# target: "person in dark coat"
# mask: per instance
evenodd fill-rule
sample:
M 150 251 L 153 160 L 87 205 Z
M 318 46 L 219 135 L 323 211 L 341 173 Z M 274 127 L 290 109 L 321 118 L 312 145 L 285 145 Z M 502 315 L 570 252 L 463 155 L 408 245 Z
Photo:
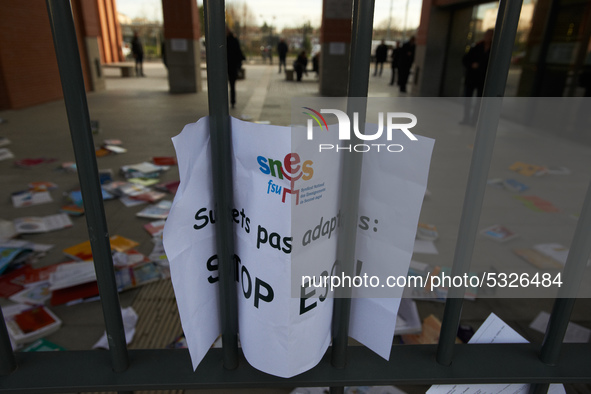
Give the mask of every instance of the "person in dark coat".
M 316 73 L 316 78 L 320 77 L 319 76 L 319 66 L 320 52 L 317 52 L 312 58 L 313 71 Z
M 398 65 L 398 55 L 399 51 L 398 44 L 396 41 L 392 50 L 391 59 L 391 67 L 392 71 L 391 78 L 389 85 L 394 85 L 395 79 L 396 70 Z
M 236 98 L 235 84 L 238 77 L 239 70 L 241 69 L 242 63 L 246 59 L 241 50 L 239 40 L 234 35 L 229 28 L 226 27 L 227 49 L 228 77 L 230 87 L 230 99 L 231 107 L 235 108 Z
M 375 68 L 374 72 L 374 76 L 378 75 L 378 67 L 379 69 L 379 74 L 381 77 L 384 62 L 387 60 L 388 48 L 383 39 L 376 49 L 376 54 L 375 52 L 376 60 Z
M 133 56 L 135 60 L 135 70 L 136 76 L 144 77 L 143 68 L 143 57 L 144 55 L 143 46 L 137 32 L 135 32 L 131 43 L 131 48 Z
M 281 73 L 282 65 L 284 70 L 286 69 L 286 56 L 288 52 L 288 47 L 284 39 L 281 39 L 277 46 L 277 50 L 279 59 L 279 73 Z
M 486 73 L 494 31 L 490 29 L 485 32 L 483 39 L 474 45 L 462 58 L 462 62 L 465 69 L 464 90 L 464 116 L 460 124 L 464 124 L 475 125 L 478 117 L 479 100 L 477 100 L 476 105 L 472 105 L 472 98 L 475 92 L 477 97 L 482 97 Z
M 308 61 L 307 56 L 305 51 L 301 51 L 297 58 L 294 62 L 293 66 L 297 76 L 297 81 L 301 81 L 302 77 L 304 73 L 307 75 L 307 65 Z
M 407 42 L 402 45 L 398 52 L 397 57 L 398 83 L 400 90 L 400 92 L 405 93 L 406 91 L 406 87 L 412 65 L 414 63 L 415 53 L 415 38 L 413 35 Z

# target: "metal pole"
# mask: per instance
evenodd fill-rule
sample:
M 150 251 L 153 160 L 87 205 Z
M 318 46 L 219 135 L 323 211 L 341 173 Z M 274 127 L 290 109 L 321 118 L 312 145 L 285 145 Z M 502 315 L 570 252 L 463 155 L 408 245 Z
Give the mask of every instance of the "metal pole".
M 357 100 L 349 100 L 347 112 L 351 117 L 352 112 L 359 112 L 359 125 L 364 125 L 368 88 L 374 7 L 374 1 L 368 1 L 354 0 L 352 36 L 348 88 L 348 96 L 362 98 Z M 343 214 L 343 229 L 338 241 L 337 258 L 345 274 L 353 272 L 359 199 L 362 165 L 362 154 L 347 151 L 344 156 L 343 171 L 347 176 L 342 177 L 341 200 Z M 333 325 L 332 365 L 337 368 L 344 368 L 347 361 L 347 350 L 351 302 L 350 295 L 350 289 L 339 288 L 334 306 Z M 357 144 L 360 140 L 355 136 L 351 143 Z
M 581 283 L 586 264 L 591 254 L 591 184 L 589 185 L 585 199 L 567 259 L 563 273 L 563 282 L 558 293 L 547 329 L 541 350 L 540 358 L 544 363 L 552 365 L 557 363 L 561 347 L 564 337 Z
M 469 271 L 476 236 L 485 192 L 486 182 L 494 147 L 495 138 L 501 110 L 501 100 L 493 97 L 503 97 L 505 89 L 513 45 L 516 34 L 522 2 L 516 1 L 502 0 L 499 9 L 493 41 L 491 46 L 490 57 L 483 95 L 490 99 L 481 101 L 477 131 L 462 212 L 451 276 L 460 276 Z M 460 319 L 465 288 L 450 287 L 445 307 L 436 358 L 438 363 L 445 365 L 450 365 L 453 357 L 453 349 Z
M 1 308 L 0 309 L 0 376 L 4 376 L 9 374 L 16 369 L 16 362 L 11 344 L 9 335 L 6 326 Z
M 77 166 L 93 257 L 113 368 L 115 372 L 122 372 L 128 368 L 129 362 L 118 294 L 115 278 L 110 244 L 95 154 L 80 58 L 70 2 L 61 0 L 47 0 L 47 5 L 67 113 Z
M 225 12 L 224 1 L 206 0 L 204 4 L 207 68 L 210 136 L 211 140 L 213 186 L 218 218 L 216 225 L 216 243 L 219 266 L 219 293 L 220 299 L 223 352 L 224 368 L 229 369 L 235 369 L 238 365 L 238 342 L 237 335 L 238 327 L 237 294 L 235 282 L 234 241 L 231 211 L 233 207 L 232 163 L 231 148 L 231 129 L 228 105 L 227 45 L 225 30 Z

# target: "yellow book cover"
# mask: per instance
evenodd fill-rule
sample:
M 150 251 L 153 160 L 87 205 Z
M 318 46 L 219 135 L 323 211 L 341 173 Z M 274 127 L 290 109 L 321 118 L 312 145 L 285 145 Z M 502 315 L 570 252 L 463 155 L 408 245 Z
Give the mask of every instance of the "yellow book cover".
M 91 248 L 90 241 L 88 241 L 69 247 L 63 250 L 66 255 L 78 261 L 85 261 L 92 260 L 92 252 Z M 111 250 L 114 250 L 118 252 L 124 252 L 133 248 L 139 245 L 139 243 L 130 239 L 117 235 L 113 235 L 110 239 Z

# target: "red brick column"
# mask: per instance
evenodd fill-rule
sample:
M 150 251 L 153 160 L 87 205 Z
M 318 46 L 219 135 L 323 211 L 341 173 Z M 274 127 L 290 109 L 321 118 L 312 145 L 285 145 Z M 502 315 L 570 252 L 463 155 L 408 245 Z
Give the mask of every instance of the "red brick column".
M 168 71 L 169 88 L 171 93 L 188 93 L 201 91 L 201 59 L 199 14 L 195 0 L 162 0 L 162 4 L 164 23 L 165 54 Z
M 319 89 L 321 95 L 326 96 L 338 97 L 347 95 L 348 70 L 351 38 L 352 20 L 352 0 L 324 0 L 321 31 L 320 38 L 321 44 Z

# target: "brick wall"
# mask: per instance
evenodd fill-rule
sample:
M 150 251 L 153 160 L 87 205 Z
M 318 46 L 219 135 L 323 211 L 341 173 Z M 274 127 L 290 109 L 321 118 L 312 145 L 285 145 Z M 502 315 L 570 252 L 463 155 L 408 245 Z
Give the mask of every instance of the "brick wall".
M 193 40 L 199 40 L 200 36 L 200 29 L 197 5 L 194 0 L 166 0 L 162 2 L 163 10 L 163 17 L 165 22 L 164 37 L 168 39 L 173 38 L 181 38 Z
M 0 60 L 0 109 L 17 109 L 63 98 L 63 95 L 45 0 L 0 0 Z M 97 0 L 73 0 L 72 5 L 79 49 L 82 61 L 82 69 L 87 91 L 91 90 L 90 71 L 86 54 L 84 36 L 100 36 L 100 27 L 97 12 Z
M 62 94 L 60 81 L 46 6 L 44 0 L 1 0 L 0 5 L 0 68 L 2 82 L 0 84 L 5 97 L 0 97 L 0 109 L 10 108 L 17 109 L 61 98 Z

